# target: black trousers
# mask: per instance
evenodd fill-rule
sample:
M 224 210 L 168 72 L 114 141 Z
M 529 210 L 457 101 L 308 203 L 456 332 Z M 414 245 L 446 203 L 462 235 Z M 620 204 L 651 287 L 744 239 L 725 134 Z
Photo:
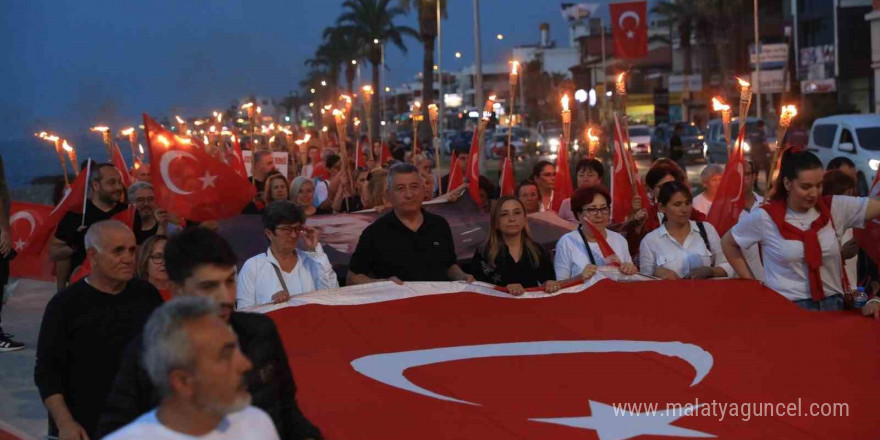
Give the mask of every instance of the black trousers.
M 1 256 L 0 257 L 0 289 L 2 289 L 8 282 L 10 267 L 10 260 Z M 2 299 L 0 299 L 0 322 L 2 322 L 2 309 L 3 305 L 2 303 Z M 2 295 L 2 291 L 0 291 L 0 295 Z

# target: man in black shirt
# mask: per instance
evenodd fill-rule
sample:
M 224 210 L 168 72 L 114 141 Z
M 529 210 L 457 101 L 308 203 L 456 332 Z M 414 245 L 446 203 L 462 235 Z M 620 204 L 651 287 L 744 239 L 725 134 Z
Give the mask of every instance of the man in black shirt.
M 275 170 L 274 157 L 271 151 L 265 150 L 256 150 L 253 154 L 253 176 L 254 184 L 257 190 L 258 197 L 261 197 L 264 191 L 266 178 Z
M 54 296 L 45 309 L 38 340 L 34 379 L 43 401 L 49 412 L 49 435 L 67 439 L 93 438 L 99 417 L 119 366 L 125 348 L 140 331 L 152 311 L 162 303 L 162 298 L 154 287 L 145 281 L 133 279 L 136 247 L 134 235 L 123 223 L 113 220 L 95 223 L 86 234 L 84 243 L 92 269 L 91 274 Z
M 127 204 L 122 202 L 125 189 L 123 185 L 120 172 L 110 163 L 93 164 L 89 180 L 89 197 L 86 203 L 84 214 L 69 212 L 61 220 L 58 225 L 54 236 L 49 241 L 49 255 L 51 260 L 58 262 L 69 260 L 71 270 L 82 264 L 86 256 L 86 251 L 83 243 L 86 232 L 91 225 L 101 221 L 110 219 L 115 215 L 127 209 Z M 60 274 L 57 282 L 60 289 L 66 286 L 69 279 L 70 273 Z
M 320 439 L 322 434 L 300 411 L 295 398 L 296 388 L 285 350 L 275 325 L 271 318 L 261 314 L 235 312 L 237 259 L 228 242 L 215 232 L 204 228 L 188 228 L 170 238 L 165 247 L 165 264 L 172 287 L 173 295 L 196 295 L 213 299 L 220 306 L 220 317 L 230 325 L 237 336 L 241 350 L 253 365 L 246 377 L 253 405 L 267 412 L 272 419 L 282 440 Z M 101 438 L 126 425 L 144 413 L 159 405 L 161 393 L 151 382 L 147 373 L 141 366 L 143 339 L 138 335 L 127 348 L 99 423 L 96 439 Z
M 8 281 L 10 269 L 10 261 L 16 255 L 12 245 L 10 220 L 11 212 L 11 201 L 5 176 L 2 156 L 0 156 L 0 292 L 4 289 Z M 19 350 L 24 348 L 24 344 L 12 339 L 13 335 L 5 333 L 0 327 L 0 352 L 5 352 Z M 2 300 L 0 300 L 0 312 L 2 312 Z
M 128 187 L 128 200 L 135 207 L 137 214 L 134 219 L 133 226 L 133 230 L 138 245 L 140 245 L 149 238 L 155 235 L 168 235 L 167 228 L 169 217 L 168 212 L 157 208 L 154 190 L 151 184 L 146 182 L 137 182 Z
M 346 281 L 348 285 L 368 283 L 387 279 L 400 284 L 404 281 L 431 281 L 464 280 L 471 282 L 475 278 L 463 272 L 457 264 L 451 228 L 444 218 L 422 210 L 424 185 L 416 167 L 410 164 L 395 164 L 388 172 L 387 194 L 392 203 L 393 210 L 382 216 L 365 229 L 351 258 Z

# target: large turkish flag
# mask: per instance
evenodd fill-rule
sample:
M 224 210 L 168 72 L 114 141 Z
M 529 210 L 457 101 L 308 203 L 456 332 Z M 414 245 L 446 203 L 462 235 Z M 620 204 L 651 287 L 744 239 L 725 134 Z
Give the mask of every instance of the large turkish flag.
M 144 120 L 150 154 L 152 180 L 156 195 L 158 206 L 185 219 L 201 222 L 228 218 L 240 214 L 242 210 L 254 197 L 256 190 L 247 178 L 240 175 L 231 167 L 206 152 L 188 139 L 181 138 L 166 130 L 144 113 Z
M 615 56 L 620 59 L 635 59 L 645 57 L 647 53 L 647 30 L 648 24 L 646 10 L 647 1 L 637 1 L 635 2 L 615 3 L 609 4 L 615 51 Z
M 13 248 L 19 255 L 11 261 L 10 270 L 11 277 L 24 278 L 48 281 L 53 279 L 53 265 L 48 258 L 48 248 L 44 246 L 40 248 L 40 252 L 36 254 L 22 252 L 41 230 L 51 227 L 47 223 L 53 207 L 49 205 L 44 205 L 14 201 L 11 205 L 10 229 Z
M 580 292 L 577 287 L 555 296 L 531 292 L 518 299 L 479 286 L 456 283 L 377 283 L 295 296 L 287 307 L 268 312 L 277 324 L 297 383 L 299 406 L 329 439 L 602 439 L 709 437 L 741 439 L 864 439 L 877 437 L 876 417 L 880 336 L 876 323 L 853 312 L 823 313 L 805 311 L 756 282 L 743 280 L 617 282 L 605 279 Z M 614 404 L 661 404 L 656 415 L 644 406 L 615 414 Z M 666 411 L 666 404 L 699 405 L 692 416 Z M 842 414 L 837 416 L 811 416 L 815 411 Z M 765 404 L 774 405 L 771 415 Z

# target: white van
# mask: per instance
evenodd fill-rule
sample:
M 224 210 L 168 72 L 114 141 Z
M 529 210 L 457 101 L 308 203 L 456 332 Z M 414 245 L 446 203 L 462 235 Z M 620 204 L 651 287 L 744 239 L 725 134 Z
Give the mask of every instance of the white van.
M 825 166 L 833 159 L 841 156 L 846 157 L 853 161 L 858 169 L 857 186 L 857 194 L 866 194 L 880 167 L 880 115 L 874 114 L 853 114 L 851 115 L 837 115 L 818 119 L 814 122 L 810 132 L 808 150 L 817 155 Z

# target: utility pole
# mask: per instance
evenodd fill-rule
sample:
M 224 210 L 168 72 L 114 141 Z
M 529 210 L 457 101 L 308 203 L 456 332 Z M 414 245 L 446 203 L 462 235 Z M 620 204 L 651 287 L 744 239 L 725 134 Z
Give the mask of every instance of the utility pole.
M 484 105 L 484 101 L 482 83 L 482 68 L 480 26 L 480 11 L 479 0 L 473 0 L 474 14 L 474 31 L 475 51 L 474 74 L 474 78 L 475 106 L 480 114 L 479 118 L 483 117 L 482 112 Z M 482 173 L 485 169 L 485 155 L 483 151 L 479 151 L 480 172 Z
M 762 106 L 761 83 L 761 50 L 759 38 L 758 0 L 753 0 L 754 18 L 754 39 L 756 59 L 756 69 L 755 92 L 757 96 L 757 105 L 756 114 L 759 119 L 762 118 Z

